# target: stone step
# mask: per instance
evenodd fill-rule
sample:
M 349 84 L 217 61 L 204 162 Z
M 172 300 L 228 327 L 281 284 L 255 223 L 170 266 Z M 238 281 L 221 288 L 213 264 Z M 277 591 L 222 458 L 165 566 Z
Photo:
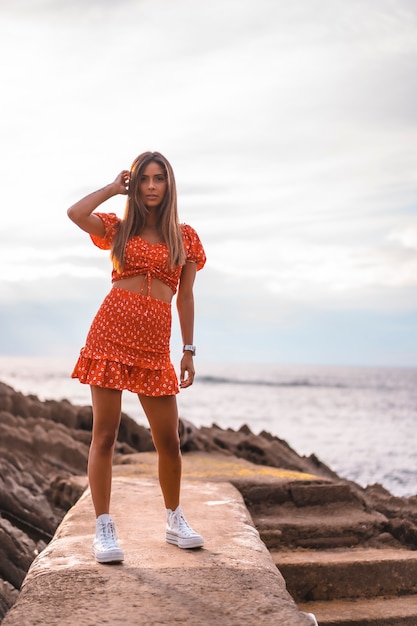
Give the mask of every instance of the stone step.
M 320 479 L 311 475 L 310 480 L 302 480 L 300 474 L 297 479 L 293 471 L 295 479 L 291 480 L 291 473 L 287 472 L 288 476 L 286 480 L 262 481 L 245 478 L 234 479 L 233 483 L 243 495 L 245 502 L 249 508 L 258 505 L 269 505 L 291 503 L 299 507 L 323 505 L 339 502 L 363 504 L 358 495 L 347 482 L 332 481 L 328 479 Z
M 323 601 L 300 603 L 298 606 L 301 611 L 313 613 L 317 620 L 319 626 L 417 626 L 417 594 L 407 596 L 353 600 L 338 600 L 327 602 Z
M 360 499 L 347 482 L 329 482 L 325 481 L 321 482 L 299 482 L 290 483 L 289 489 L 291 500 L 296 506 L 301 507 L 323 505 L 342 502 L 347 503 L 353 503 L 362 504 Z
M 286 581 L 288 591 L 297 602 L 328 600 L 347 598 L 370 598 L 378 596 L 390 596 L 412 594 L 417 594 L 417 552 L 404 549 L 383 548 L 371 549 L 360 549 L 329 551 L 314 551 L 310 550 L 294 551 L 271 551 L 272 558 Z
M 267 547 L 271 550 L 284 547 L 297 548 L 330 549 L 357 546 L 373 540 L 377 540 L 382 535 L 388 535 L 384 532 L 388 521 L 385 516 L 377 512 L 369 512 L 353 504 L 329 505 L 324 509 L 320 506 L 314 507 L 299 507 L 287 504 L 282 506 L 276 506 L 260 509 L 254 508 L 250 509 L 253 521 Z

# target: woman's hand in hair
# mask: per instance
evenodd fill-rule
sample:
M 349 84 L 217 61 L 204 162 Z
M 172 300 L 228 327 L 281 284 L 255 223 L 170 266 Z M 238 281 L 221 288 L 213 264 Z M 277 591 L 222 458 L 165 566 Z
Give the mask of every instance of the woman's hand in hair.
M 116 187 L 116 193 L 125 195 L 128 193 L 130 176 L 130 170 L 124 170 L 120 172 L 114 181 L 113 185 Z
M 98 190 L 89 194 L 77 202 L 68 209 L 67 213 L 71 220 L 83 230 L 92 235 L 104 238 L 105 232 L 104 224 L 98 216 L 93 214 L 93 211 L 104 202 L 116 195 L 121 194 L 126 195 L 128 192 L 130 174 L 129 170 L 123 170 L 116 178 L 113 182 Z

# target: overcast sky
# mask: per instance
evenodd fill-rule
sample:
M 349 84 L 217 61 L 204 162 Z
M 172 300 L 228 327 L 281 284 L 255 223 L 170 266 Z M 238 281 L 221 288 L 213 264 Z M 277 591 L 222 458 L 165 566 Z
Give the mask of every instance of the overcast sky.
M 0 7 L 1 110 L 0 137 L 1 226 L 0 231 L 0 354 L 77 356 L 94 313 L 110 287 L 109 253 L 98 250 L 66 217 L 66 208 L 81 196 L 108 183 L 143 150 L 160 150 L 170 160 L 176 173 L 181 220 L 195 227 L 204 243 L 209 261 L 196 282 L 197 312 L 195 341 L 202 361 L 271 361 L 275 363 L 379 365 L 417 365 L 417 4 L 412 0 L 213 0 L 208 3 L 191 0 L 2 0 Z M 102 208 L 123 215 L 125 198 L 117 197 Z M 181 345 L 175 325 L 173 350 Z

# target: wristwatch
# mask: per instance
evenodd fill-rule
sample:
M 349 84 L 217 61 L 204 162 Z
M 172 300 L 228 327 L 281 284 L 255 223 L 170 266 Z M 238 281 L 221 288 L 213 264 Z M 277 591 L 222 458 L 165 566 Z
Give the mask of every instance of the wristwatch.
M 196 346 L 187 344 L 183 346 L 183 352 L 188 351 L 190 351 L 194 357 L 196 354 Z

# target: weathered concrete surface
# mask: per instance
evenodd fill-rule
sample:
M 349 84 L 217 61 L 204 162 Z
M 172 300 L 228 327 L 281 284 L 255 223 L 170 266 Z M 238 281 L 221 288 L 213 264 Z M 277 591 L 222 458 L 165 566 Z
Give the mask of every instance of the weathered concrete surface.
M 213 458 L 210 473 L 204 460 L 197 457 L 185 463 L 182 496 L 183 508 L 190 522 L 205 538 L 205 549 L 191 551 L 181 550 L 165 542 L 165 511 L 158 483 L 154 475 L 154 455 L 146 455 L 148 466 L 126 466 L 126 476 L 119 465 L 113 481 L 112 512 L 125 553 L 125 563 L 118 565 L 98 565 L 90 555 L 95 519 L 88 490 L 65 517 L 51 542 L 32 564 L 17 602 L 6 616 L 2 626 L 63 626 L 105 624 L 113 625 L 160 624 L 180 623 L 195 626 L 213 624 L 230 625 L 308 626 L 312 623 L 309 617 L 299 611 L 285 587 L 285 583 L 253 524 L 239 492 L 229 483 L 220 481 L 221 472 Z M 206 481 L 199 471 L 217 475 L 217 481 Z M 250 467 L 240 465 L 232 471 L 250 471 Z

